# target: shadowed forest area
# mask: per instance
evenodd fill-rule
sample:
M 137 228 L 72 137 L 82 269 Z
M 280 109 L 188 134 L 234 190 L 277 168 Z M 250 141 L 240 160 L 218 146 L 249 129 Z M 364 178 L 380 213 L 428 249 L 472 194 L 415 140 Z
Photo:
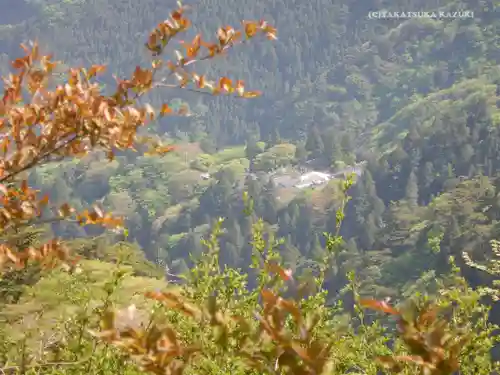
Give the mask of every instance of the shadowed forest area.
M 0 15 L 0 74 L 5 77 L 0 115 L 0 231 L 0 373 L 11 374 L 256 374 L 325 375 L 357 374 L 488 375 L 498 373 L 500 236 L 500 5 L 497 1 L 273 0 L 238 1 L 208 0 L 186 3 L 186 9 L 171 0 L 3 0 Z M 473 17 L 369 18 L 370 11 L 472 11 Z M 47 268 L 44 259 L 59 260 Z

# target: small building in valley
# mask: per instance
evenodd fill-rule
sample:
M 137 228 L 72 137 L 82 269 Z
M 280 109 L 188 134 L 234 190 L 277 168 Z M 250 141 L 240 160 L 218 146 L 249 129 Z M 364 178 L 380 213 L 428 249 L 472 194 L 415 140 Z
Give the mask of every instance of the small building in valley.
M 295 185 L 295 187 L 300 188 L 304 188 L 314 186 L 321 185 L 328 182 L 333 177 L 329 174 L 325 173 L 316 171 L 312 171 L 303 175 L 300 177 L 300 181 Z

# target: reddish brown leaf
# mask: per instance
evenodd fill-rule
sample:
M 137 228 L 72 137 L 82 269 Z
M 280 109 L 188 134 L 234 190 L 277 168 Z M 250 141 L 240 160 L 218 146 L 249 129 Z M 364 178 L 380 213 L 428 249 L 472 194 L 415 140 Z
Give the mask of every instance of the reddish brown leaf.
M 247 91 L 242 94 L 242 97 L 247 98 L 253 98 L 261 96 L 261 92 L 257 91 Z
M 306 361 L 310 361 L 311 359 L 306 349 L 304 348 L 298 343 L 294 341 L 294 342 L 290 343 L 292 348 L 302 360 Z
M 160 110 L 161 115 L 163 115 L 172 114 L 173 112 L 171 108 L 170 108 L 168 104 L 163 104 L 161 108 L 161 112 Z
M 244 24 L 245 34 L 247 38 L 251 38 L 256 35 L 258 29 L 258 25 L 254 22 L 244 22 Z
M 360 299 L 359 304 L 363 307 L 368 308 L 379 311 L 389 314 L 394 315 L 400 315 L 400 312 L 394 308 L 389 305 L 386 301 L 379 301 L 371 299 Z
M 225 77 L 222 77 L 219 82 L 219 88 L 224 91 L 228 92 L 232 92 L 233 91 L 232 82 L 229 78 Z
M 68 203 L 64 203 L 64 204 L 60 206 L 59 210 L 59 214 L 63 217 L 67 217 L 71 215 L 74 211 L 70 206 Z
M 270 305 L 274 305 L 277 303 L 278 297 L 272 292 L 268 290 L 265 289 L 261 291 L 261 295 L 265 303 Z
M 39 202 L 40 205 L 47 205 L 49 201 L 49 197 L 48 195 L 44 195 L 40 201 Z
M 284 281 L 287 281 L 292 279 L 292 270 L 290 269 L 285 269 L 274 263 L 267 263 L 266 261 L 265 268 L 270 272 L 276 274 Z
M 102 65 L 92 65 L 88 72 L 87 76 L 90 78 L 95 76 L 105 71 L 106 70 L 106 66 Z

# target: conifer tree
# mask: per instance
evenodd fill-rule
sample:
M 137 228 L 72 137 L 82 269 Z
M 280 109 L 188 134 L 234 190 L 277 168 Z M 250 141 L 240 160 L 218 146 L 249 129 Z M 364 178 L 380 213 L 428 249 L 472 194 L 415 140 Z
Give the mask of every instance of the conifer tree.
M 418 204 L 419 194 L 419 189 L 416 174 L 412 171 L 409 176 L 408 179 L 405 191 L 405 198 L 410 206 L 415 208 Z
M 316 158 L 322 156 L 324 152 L 324 145 L 321 136 L 317 127 L 313 125 L 309 130 L 305 144 L 305 148 L 312 156 Z

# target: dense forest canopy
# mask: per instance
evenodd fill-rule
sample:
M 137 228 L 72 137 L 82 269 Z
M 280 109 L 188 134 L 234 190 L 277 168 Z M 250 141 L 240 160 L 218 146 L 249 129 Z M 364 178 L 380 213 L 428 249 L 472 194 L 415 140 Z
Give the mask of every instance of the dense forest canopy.
M 80 158 L 66 157 L 31 168 L 24 174 L 30 186 L 49 196 L 53 207 L 70 206 L 79 212 L 94 204 L 125 219 L 125 230 L 109 230 L 97 223 L 85 226 L 70 220 L 52 221 L 3 236 L 2 243 L 28 244 L 58 237 L 83 259 L 81 273 L 48 272 L 34 265 L 22 271 L 11 270 L 0 277 L 0 315 L 7 323 L 0 332 L 13 340 L 0 351 L 0 368 L 18 369 L 25 353 L 12 354 L 21 341 L 32 347 L 38 330 L 54 330 L 53 319 L 74 319 L 75 307 L 104 297 L 106 306 L 130 303 L 128 289 L 137 305 L 146 304 L 136 295 L 176 284 L 192 302 L 200 303 L 210 296 L 210 289 L 219 289 L 222 308 L 248 317 L 252 308 L 263 302 L 253 294 L 267 282 L 255 260 L 256 248 L 279 265 L 280 284 L 272 287 L 288 298 L 300 292 L 308 302 L 300 305 L 304 314 L 321 309 L 318 339 L 326 340 L 328 330 L 342 332 L 335 366 L 324 374 L 364 373 L 376 375 L 380 369 L 369 359 L 400 349 L 385 333 L 395 330 L 391 319 L 377 323 L 372 315 L 359 312 L 359 302 L 395 314 L 385 303 L 365 302 L 365 297 L 392 302 L 435 300 L 437 304 L 459 306 L 454 316 L 455 330 L 463 323 L 481 332 L 481 342 L 459 350 L 477 354 L 474 360 L 462 359 L 461 373 L 493 374 L 496 339 L 489 336 L 499 322 L 495 288 L 498 278 L 496 241 L 500 230 L 500 6 L 493 0 L 401 1 L 307 1 L 257 0 L 250 2 L 203 0 L 189 5 L 192 26 L 169 43 L 164 59 L 174 59 L 198 33 L 212 37 L 220 26 L 239 24 L 240 20 L 263 19 L 279 31 L 273 43 L 243 43 L 214 58 L 195 62 L 198 77 L 244 82 L 248 100 L 240 95 L 208 95 L 164 85 L 143 93 L 136 103 L 164 108 L 181 116 L 160 116 L 138 130 L 140 136 L 151 136 L 168 152 L 151 156 L 145 146 L 117 151 L 111 161 L 105 161 L 107 149 L 97 149 Z M 105 64 L 107 69 L 94 79 L 100 93 L 111 96 L 116 88 L 115 78 L 133 76 L 137 65 L 151 66 L 151 54 L 144 44 L 153 28 L 177 6 L 174 1 L 76 0 L 7 0 L 0 11 L 0 73 L 6 77 L 12 70 L 11 61 L 23 54 L 18 45 L 36 39 L 42 51 L 65 63 L 54 70 L 55 83 L 65 83 L 65 69 Z M 196 332 L 197 323 L 171 314 L 183 339 L 203 342 L 209 353 L 188 372 L 252 374 L 230 362 L 240 346 L 223 360 L 206 327 Z M 409 12 L 414 11 L 458 12 L 456 17 L 368 17 L 371 11 Z M 54 362 L 94 349 L 90 337 L 76 354 L 59 342 L 68 351 Z M 103 366 L 103 374 L 118 371 L 119 355 Z M 281 374 L 321 374 L 318 369 L 299 372 L 297 363 Z M 264 252 L 261 241 L 270 244 L 277 238 L 280 242 Z M 294 275 L 301 284 L 289 286 L 287 275 Z M 34 362 L 48 360 L 30 352 Z M 385 368 L 397 366 L 387 359 Z M 76 335 L 74 326 L 66 334 Z

